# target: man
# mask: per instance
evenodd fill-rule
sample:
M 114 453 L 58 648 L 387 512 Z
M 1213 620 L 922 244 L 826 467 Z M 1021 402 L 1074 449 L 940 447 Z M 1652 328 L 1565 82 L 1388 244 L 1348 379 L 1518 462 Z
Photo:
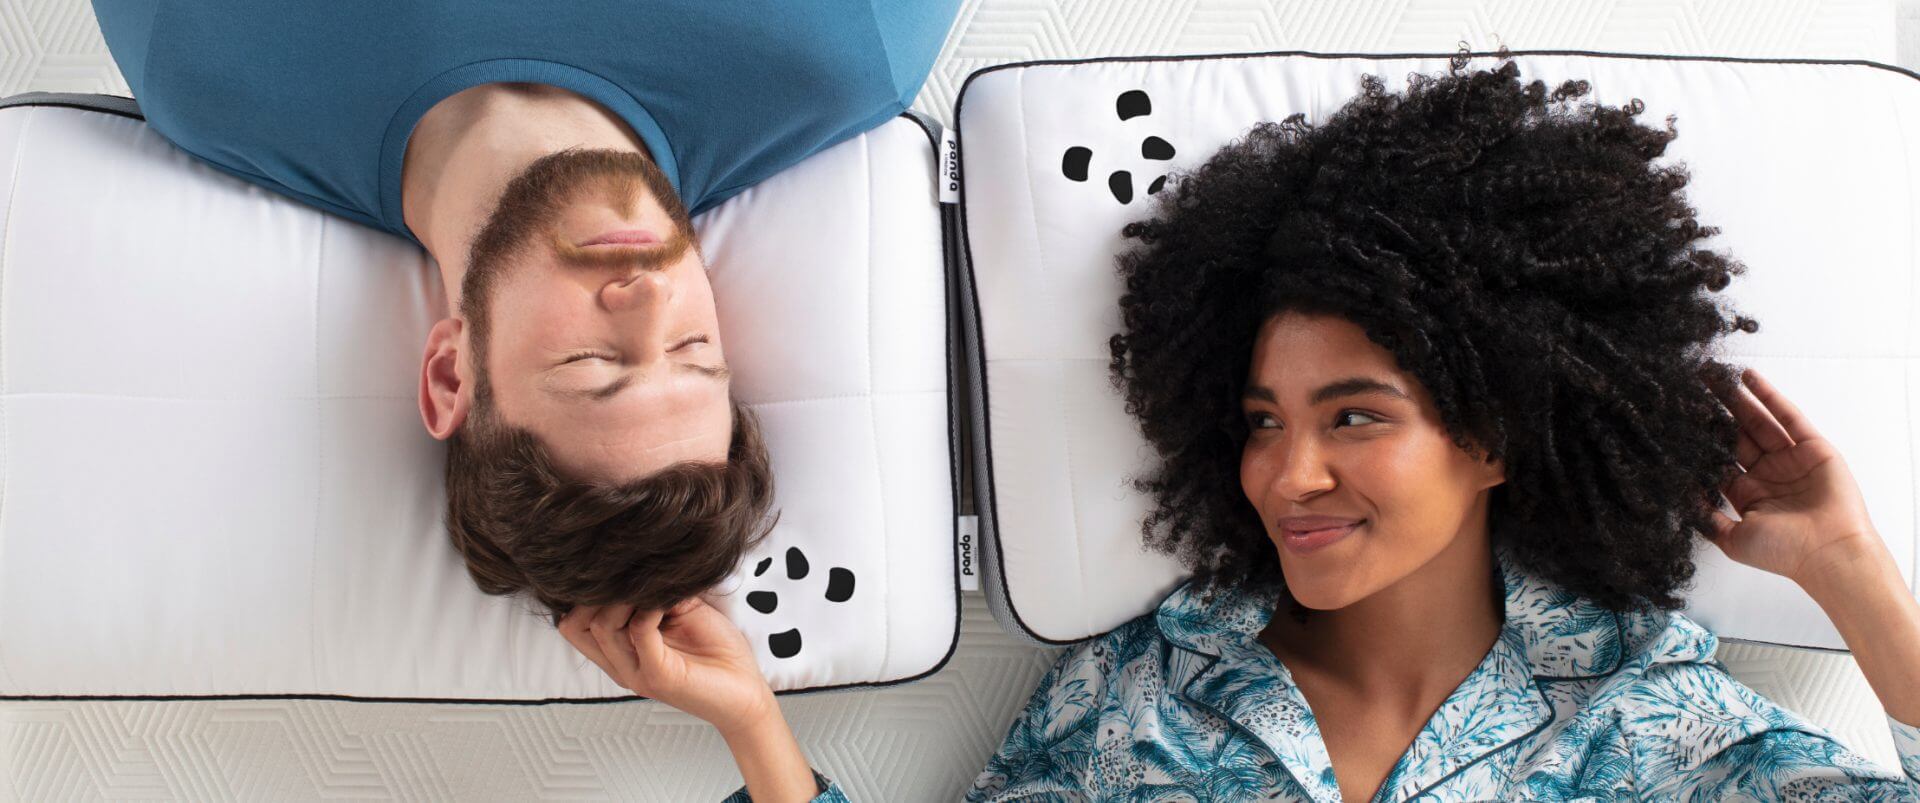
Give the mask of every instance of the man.
M 575 606 L 628 605 L 647 611 L 673 605 L 721 581 L 766 528 L 772 492 L 767 458 L 752 417 L 733 400 L 713 297 L 688 218 L 822 148 L 878 125 L 903 110 L 928 73 L 958 0 L 695 0 L 532 2 L 169 3 L 152 0 L 95 0 L 102 32 L 152 127 L 182 148 L 225 172 L 346 218 L 413 239 L 434 256 L 445 284 L 449 313 L 429 334 L 421 366 L 420 409 L 428 433 L 447 442 L 448 531 L 481 589 L 496 594 L 527 592 L 558 617 Z

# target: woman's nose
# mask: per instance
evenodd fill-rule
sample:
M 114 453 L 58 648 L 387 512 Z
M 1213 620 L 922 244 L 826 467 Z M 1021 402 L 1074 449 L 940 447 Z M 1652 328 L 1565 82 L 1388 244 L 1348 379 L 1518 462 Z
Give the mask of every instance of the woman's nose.
M 1335 482 L 1324 461 L 1318 453 L 1319 449 L 1309 438 L 1295 439 L 1283 448 L 1275 465 L 1276 472 L 1273 479 L 1274 489 L 1290 500 L 1298 500 L 1317 495 L 1333 488 Z

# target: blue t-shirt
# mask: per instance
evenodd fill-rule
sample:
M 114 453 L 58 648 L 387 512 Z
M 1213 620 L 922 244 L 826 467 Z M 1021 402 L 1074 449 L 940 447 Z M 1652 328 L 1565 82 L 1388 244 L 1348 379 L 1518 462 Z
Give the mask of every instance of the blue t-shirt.
M 564 88 L 598 102 L 628 123 L 696 214 L 821 149 L 882 123 L 907 108 L 926 76 L 957 10 L 958 0 L 653 0 L 649 2 L 494 0 L 337 0 L 317 3 L 94 0 L 103 35 L 150 124 L 179 147 L 231 174 L 339 215 L 412 238 L 402 219 L 401 171 L 408 138 L 419 119 L 437 102 L 464 89 L 492 82 L 530 82 Z

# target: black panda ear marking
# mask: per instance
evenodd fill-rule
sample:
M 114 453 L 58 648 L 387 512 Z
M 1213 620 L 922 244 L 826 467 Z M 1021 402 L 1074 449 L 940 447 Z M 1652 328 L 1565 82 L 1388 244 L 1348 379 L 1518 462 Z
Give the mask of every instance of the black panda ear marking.
M 1150 97 L 1143 90 L 1130 90 L 1119 95 L 1116 101 L 1116 111 L 1120 120 L 1124 121 L 1134 117 L 1150 115 L 1152 110 Z
M 1109 188 L 1115 198 L 1123 205 L 1130 203 L 1133 197 L 1132 177 L 1129 171 L 1116 171 L 1110 175 L 1108 180 Z
M 1143 158 L 1163 161 L 1172 159 L 1175 154 L 1175 147 L 1162 138 L 1155 136 L 1149 136 L 1142 142 L 1141 153 Z

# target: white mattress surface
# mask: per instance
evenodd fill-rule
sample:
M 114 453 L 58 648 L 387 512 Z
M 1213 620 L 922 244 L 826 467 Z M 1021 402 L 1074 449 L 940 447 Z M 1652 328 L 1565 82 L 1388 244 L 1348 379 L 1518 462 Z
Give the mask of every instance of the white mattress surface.
M 650 703 L 534 706 L 474 706 L 255 700 L 196 702 L 0 703 L 0 800 L 315 800 L 347 798 L 417 800 L 715 800 L 738 785 L 737 770 L 711 730 L 696 720 Z M 1172 3 L 1095 0 L 967 0 L 916 107 L 947 123 L 960 82 L 980 66 L 1042 58 L 1303 49 L 1331 52 L 1413 52 L 1503 42 L 1511 47 L 1894 60 L 1891 4 L 1882 0 L 1540 3 L 1529 0 L 1409 0 L 1405 2 L 1194 0 Z M 889 688 L 784 698 L 783 705 L 814 765 L 840 781 L 858 800 L 953 800 L 981 767 L 1057 650 L 1037 647 L 1004 633 L 987 614 L 981 594 L 965 593 L 959 647 L 948 666 L 926 680 Z M 3 0 L 0 13 L 0 95 L 31 90 L 125 93 L 84 0 Z M 1870 692 L 1845 656 L 1728 643 L 1720 654 L 1738 678 L 1817 721 L 1884 764 L 1893 761 L 1892 747 Z M 1902 35 L 1920 42 L 1920 0 L 1903 0 Z M 1906 65 L 1920 68 L 1920 46 Z

